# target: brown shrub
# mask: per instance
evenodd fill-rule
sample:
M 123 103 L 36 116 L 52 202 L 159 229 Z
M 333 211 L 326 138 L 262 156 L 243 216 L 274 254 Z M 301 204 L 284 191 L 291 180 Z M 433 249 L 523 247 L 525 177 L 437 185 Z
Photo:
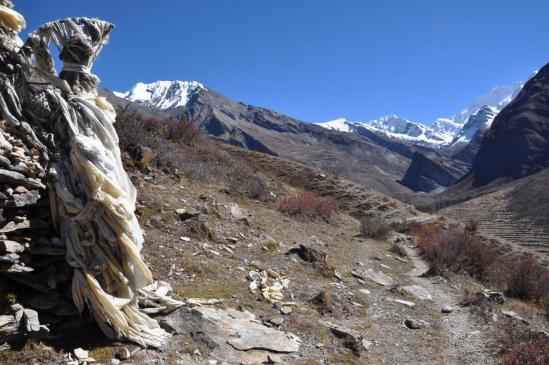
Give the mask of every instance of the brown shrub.
M 208 141 L 202 130 L 196 125 L 198 124 L 193 123 L 181 115 L 178 119 L 170 119 L 167 125 L 167 139 L 179 142 L 189 146 L 198 145 Z
M 415 229 L 418 247 L 424 252 L 426 257 L 431 264 L 431 274 L 440 274 L 447 270 L 455 272 L 465 272 L 477 278 L 484 279 L 498 257 L 498 253 L 491 247 L 482 242 L 478 238 L 459 228 L 448 229 L 446 230 L 434 225 L 427 225 Z
M 318 218 L 329 219 L 334 212 L 336 207 L 335 203 L 331 198 L 321 197 L 309 192 L 305 192 L 299 195 L 283 199 L 280 203 L 279 208 L 280 211 L 287 214 L 303 218 Z
M 366 217 L 361 220 L 360 229 L 360 233 L 363 237 L 368 238 L 382 239 L 386 238 L 390 231 L 390 227 L 386 220 L 380 217 Z
M 153 123 L 161 123 L 154 118 L 145 118 L 137 113 L 127 108 L 117 110 L 116 122 L 114 125 L 118 135 L 120 149 L 125 152 L 128 151 L 136 146 L 143 146 L 152 148 L 155 143 L 155 137 L 146 126 L 146 122 Z
M 542 267 L 540 267 L 532 256 L 530 254 L 516 262 L 508 264 L 506 282 L 506 293 L 510 296 L 526 300 L 534 299 L 539 300 L 547 296 L 546 291 L 546 280 L 548 279 L 547 275 Z
M 127 108 L 117 110 L 117 121 L 115 125 L 119 138 L 119 143 L 121 150 L 128 153 L 140 167 L 151 164 L 171 174 L 180 172 L 192 180 L 211 182 L 222 179 L 230 169 L 237 165 L 227 152 L 221 150 L 215 142 L 207 138 L 197 125 L 187 120 L 183 117 L 162 119 L 145 116 Z
M 535 338 L 522 342 L 514 343 L 506 352 L 502 357 L 498 364 L 501 365 L 544 365 L 549 364 L 549 340 L 540 335 Z
M 473 233 L 477 232 L 478 228 L 478 221 L 477 221 L 473 219 L 469 219 L 465 224 L 465 230 L 468 232 Z
M 506 258 L 492 246 L 483 242 L 477 237 L 463 229 L 455 228 L 446 230 L 437 225 L 426 225 L 414 229 L 418 246 L 431 264 L 431 274 L 440 274 L 446 271 L 465 272 L 478 279 L 505 286 L 507 295 L 525 300 L 532 300 L 541 305 L 549 315 L 549 272 L 537 263 L 534 257 L 529 255 L 520 259 L 512 258 Z M 475 300 L 472 296 L 469 300 Z

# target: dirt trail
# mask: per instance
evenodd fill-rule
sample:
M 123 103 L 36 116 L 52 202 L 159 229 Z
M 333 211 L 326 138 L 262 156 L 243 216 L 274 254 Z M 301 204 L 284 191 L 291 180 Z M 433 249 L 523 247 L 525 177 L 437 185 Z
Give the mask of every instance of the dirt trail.
M 434 310 L 440 311 L 447 306 L 452 309 L 452 313 L 444 314 L 441 323 L 442 328 L 447 337 L 448 344 L 443 354 L 443 364 L 451 365 L 455 364 L 472 365 L 481 364 L 488 365 L 494 363 L 494 357 L 490 351 L 491 344 L 486 335 L 487 325 L 482 322 L 470 312 L 469 308 L 460 307 L 459 302 L 462 294 L 459 289 L 451 286 L 449 282 L 440 277 L 427 277 L 421 276 L 428 272 L 429 266 L 427 262 L 419 256 L 417 249 L 406 248 L 414 267 L 408 274 L 416 284 L 426 289 L 432 296 Z

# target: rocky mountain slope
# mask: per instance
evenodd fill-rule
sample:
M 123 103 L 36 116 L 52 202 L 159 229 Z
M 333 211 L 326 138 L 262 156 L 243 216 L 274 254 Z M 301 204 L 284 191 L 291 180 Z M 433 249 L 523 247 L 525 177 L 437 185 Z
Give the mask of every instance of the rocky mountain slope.
M 484 106 L 475 114 L 471 115 L 457 136 L 455 136 L 450 144 L 442 149 L 428 150 L 422 151 L 417 149 L 412 158 L 412 160 L 404 178 L 399 182 L 412 190 L 435 194 L 454 184 L 468 172 L 479 149 L 484 134 L 489 128 L 498 111 L 495 107 Z
M 186 106 L 190 102 L 193 97 L 201 91 L 208 91 L 201 83 L 195 81 L 191 82 L 183 81 L 158 81 L 150 84 L 138 83 L 129 91 L 125 93 L 115 92 L 116 96 L 123 98 L 136 103 L 140 105 L 156 109 L 163 110 L 173 109 Z
M 269 196 L 276 196 L 276 201 L 232 196 L 222 181 L 212 184 L 167 175 L 153 169 L 131 171 L 131 177 L 138 188 L 138 213 L 147 238 L 144 248 L 145 261 L 152 267 L 156 278 L 174 283 L 174 295 L 187 303 L 186 307 L 161 319 L 162 326 L 175 334 L 167 345 L 159 351 L 122 344 L 97 342 L 97 329 L 87 327 L 79 337 L 80 344 L 85 340 L 87 355 L 100 363 L 108 363 L 111 358 L 124 358 L 123 363 L 144 363 L 157 362 L 194 365 L 216 363 L 241 364 L 281 363 L 293 365 L 386 363 L 461 364 L 495 364 L 500 351 L 497 334 L 509 326 L 540 329 L 546 325 L 542 312 L 525 303 L 509 298 L 500 304 L 483 301 L 486 310 L 461 304 L 465 292 L 482 293 L 482 285 L 465 276 L 453 275 L 445 279 L 438 276 L 424 275 L 430 266 L 422 260 L 406 234 L 391 232 L 385 240 L 359 236 L 360 223 L 355 217 L 374 216 L 421 221 L 430 218 L 399 202 L 344 179 L 277 157 L 229 147 L 228 153 L 246 160 L 269 186 Z M 277 201 L 305 191 L 335 199 L 342 208 L 329 221 L 296 219 L 277 210 Z M 270 284 L 278 275 L 290 281 L 280 302 L 270 303 L 252 283 L 264 271 Z M 15 359 L 36 355 L 26 348 L 21 351 L 5 353 Z M 394 251 L 395 244 L 405 248 L 401 256 Z M 335 270 L 333 275 L 324 274 L 325 265 Z M 516 319 L 503 313 L 516 313 Z M 300 256 L 302 244 L 307 252 Z M 520 321 L 527 317 L 528 327 Z
M 472 220 L 477 222 L 481 231 L 492 236 L 500 237 L 545 254 L 549 254 L 549 169 L 545 169 L 535 174 L 502 185 L 490 186 L 470 192 L 465 192 L 460 195 L 455 195 L 447 199 L 455 199 L 455 202 L 448 201 L 449 206 L 439 210 L 440 214 L 465 222 Z
M 496 86 L 489 92 L 474 99 L 468 107 L 450 117 L 437 118 L 433 123 L 432 126 L 434 130 L 440 133 L 448 133 L 455 136 L 459 134 L 471 116 L 479 112 L 482 108 L 486 106 L 494 108 L 498 111 L 502 109 L 513 100 L 523 87 L 525 82 L 520 81 L 504 86 Z

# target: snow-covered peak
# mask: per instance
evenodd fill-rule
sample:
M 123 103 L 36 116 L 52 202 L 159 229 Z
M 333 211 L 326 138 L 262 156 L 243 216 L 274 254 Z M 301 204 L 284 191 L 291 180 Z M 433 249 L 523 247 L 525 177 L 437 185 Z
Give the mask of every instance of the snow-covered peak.
M 494 119 L 500 111 L 498 108 L 485 105 L 480 108 L 480 109 L 477 113 L 470 116 L 468 120 L 464 125 L 460 132 L 455 136 L 451 144 L 451 146 L 459 144 L 466 144 L 470 142 L 474 137 L 477 133 L 485 131 L 489 129 Z
M 361 123 L 362 126 L 372 131 L 381 133 L 393 138 L 397 139 L 410 141 L 418 144 L 436 146 L 450 141 L 451 137 L 443 133 L 438 133 L 431 128 L 423 124 L 411 121 L 393 114 L 393 115 L 384 116 L 376 120 L 372 120 L 365 123 Z
M 490 92 L 484 95 L 475 98 L 469 108 L 481 108 L 484 106 L 494 107 L 500 110 L 512 101 L 518 94 L 523 87 L 525 83 L 521 81 L 519 82 L 515 82 L 509 85 L 503 86 L 497 86 L 493 88 Z
M 115 93 L 115 95 L 148 107 L 153 107 L 158 109 L 165 110 L 181 107 L 185 107 L 193 95 L 201 91 L 206 89 L 202 84 L 196 81 L 157 81 L 149 84 L 141 83 L 137 83 L 132 89 L 125 93 Z
M 346 119 L 344 118 L 339 118 L 334 120 L 326 122 L 316 123 L 318 125 L 323 127 L 327 129 L 344 132 L 352 132 L 353 130 L 354 124 Z
M 519 81 L 505 86 L 496 86 L 486 94 L 476 97 L 468 107 L 450 117 L 440 118 L 436 119 L 432 126 L 435 131 L 442 133 L 448 133 L 457 136 L 470 118 L 472 116 L 478 113 L 484 106 L 497 109 L 498 112 L 513 100 L 518 94 L 526 82 Z
M 381 117 L 379 119 L 371 120 L 366 122 L 350 121 L 344 118 L 340 118 L 335 120 L 316 124 L 325 128 L 338 131 L 360 133 L 361 128 L 366 129 L 372 132 L 392 138 L 424 145 L 434 146 L 451 142 L 452 136 L 435 133 L 431 128 L 419 123 L 413 122 L 393 114 Z

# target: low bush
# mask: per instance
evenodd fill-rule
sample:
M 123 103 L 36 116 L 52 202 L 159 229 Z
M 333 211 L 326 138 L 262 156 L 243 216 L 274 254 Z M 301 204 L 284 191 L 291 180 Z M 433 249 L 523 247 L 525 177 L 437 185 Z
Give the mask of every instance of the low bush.
M 477 221 L 473 219 L 469 219 L 465 224 L 465 230 L 468 232 L 473 233 L 477 232 L 478 226 L 478 221 Z
M 425 255 L 431 265 L 431 274 L 440 274 L 447 270 L 454 272 L 465 272 L 479 279 L 483 279 L 496 262 L 499 254 L 495 250 L 461 228 L 443 229 L 435 225 L 427 225 L 415 229 L 415 233 L 418 246 Z
M 508 265 L 506 279 L 506 293 L 510 296 L 526 300 L 541 300 L 547 296 L 546 283 L 549 278 L 548 275 L 542 267 L 537 264 L 534 258 L 530 255 L 529 255 L 521 259 Z
M 329 219 L 335 211 L 336 207 L 335 203 L 331 198 L 321 197 L 309 192 L 305 192 L 301 194 L 283 199 L 280 203 L 279 208 L 280 211 L 287 214 L 303 218 L 318 218 Z
M 387 237 L 390 231 L 390 227 L 386 220 L 380 217 L 366 217 L 361 220 L 360 229 L 360 233 L 362 237 L 368 238 L 383 239 Z
M 533 256 L 529 255 L 519 258 L 506 256 L 463 228 L 444 229 L 440 226 L 431 224 L 415 228 L 414 233 L 418 246 L 429 262 L 431 267 L 430 274 L 442 274 L 446 271 L 459 272 L 465 272 L 478 279 L 503 288 L 508 296 L 520 299 L 533 301 L 541 306 L 549 316 L 549 271 L 540 265 Z
M 161 119 L 145 116 L 127 108 L 117 109 L 117 119 L 115 125 L 119 138 L 119 145 L 122 151 L 127 153 L 135 162 L 138 167 L 143 168 L 149 165 L 155 166 L 171 174 L 182 174 L 193 180 L 209 182 L 223 179 L 234 167 L 239 166 L 228 153 L 220 148 L 201 131 L 199 127 L 182 117 Z

